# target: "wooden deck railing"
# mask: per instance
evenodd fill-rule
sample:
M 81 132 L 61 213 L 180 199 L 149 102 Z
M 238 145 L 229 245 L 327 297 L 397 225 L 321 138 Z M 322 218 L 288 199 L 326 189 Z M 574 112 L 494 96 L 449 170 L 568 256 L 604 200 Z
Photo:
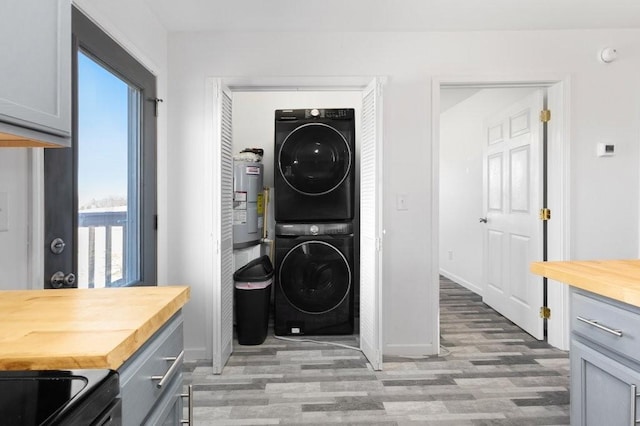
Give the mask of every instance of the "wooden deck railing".
M 86 278 L 86 285 L 90 288 L 96 287 L 96 273 L 102 273 L 96 270 L 96 253 L 100 253 L 104 250 L 105 255 L 104 264 L 104 286 L 109 287 L 124 285 L 124 279 L 126 276 L 127 240 L 126 236 L 127 232 L 127 211 L 103 212 L 84 212 L 80 211 L 78 219 L 78 228 L 88 228 L 88 270 L 88 277 L 79 277 L 83 282 Z M 122 228 L 121 247 L 113 247 L 113 234 L 114 228 Z M 100 228 L 104 228 L 105 235 L 104 240 L 105 247 L 97 247 L 96 236 L 96 230 Z M 117 269 L 121 271 L 120 277 L 112 280 L 112 272 Z M 121 253 L 120 259 L 113 259 L 113 252 Z M 78 259 L 79 263 L 84 259 Z M 85 283 L 79 282 L 79 286 Z

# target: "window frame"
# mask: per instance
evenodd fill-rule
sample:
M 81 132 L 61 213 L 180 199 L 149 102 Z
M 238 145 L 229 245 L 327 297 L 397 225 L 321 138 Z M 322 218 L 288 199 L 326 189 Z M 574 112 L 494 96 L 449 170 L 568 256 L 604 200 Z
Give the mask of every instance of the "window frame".
M 72 11 L 72 22 L 73 44 L 72 50 L 73 64 L 73 124 L 72 128 L 73 170 L 74 211 L 78 211 L 77 183 L 78 177 L 78 72 L 77 58 L 80 51 L 140 91 L 140 103 L 141 117 L 140 130 L 138 194 L 140 228 L 139 280 L 125 284 L 129 286 L 157 286 L 157 123 L 156 112 L 157 90 L 156 77 L 121 46 L 79 10 L 73 6 Z M 77 258 L 77 244 L 74 244 L 74 270 L 78 271 Z M 74 224 L 75 240 L 77 243 L 77 216 Z

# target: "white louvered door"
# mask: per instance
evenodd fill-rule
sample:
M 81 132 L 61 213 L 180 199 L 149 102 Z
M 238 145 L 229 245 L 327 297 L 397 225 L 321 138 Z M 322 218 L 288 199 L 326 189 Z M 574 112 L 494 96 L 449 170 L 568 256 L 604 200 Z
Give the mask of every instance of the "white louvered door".
M 210 259 L 214 265 L 213 276 L 213 374 L 220 374 L 233 349 L 233 297 L 234 287 L 233 278 L 232 205 L 233 183 L 232 138 L 232 92 L 218 80 L 215 85 L 214 96 L 213 161 L 214 174 L 213 178 L 214 188 L 213 200 L 214 232 L 214 259 Z
M 360 190 L 360 347 L 375 371 L 382 369 L 381 285 L 382 271 L 382 108 L 380 84 L 378 79 L 374 79 L 364 91 L 362 105 Z

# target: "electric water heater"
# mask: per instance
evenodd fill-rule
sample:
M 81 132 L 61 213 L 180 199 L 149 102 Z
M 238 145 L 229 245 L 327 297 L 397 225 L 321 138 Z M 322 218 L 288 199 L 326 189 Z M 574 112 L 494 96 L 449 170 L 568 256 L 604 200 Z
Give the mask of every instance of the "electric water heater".
M 233 209 L 233 248 L 238 249 L 248 247 L 259 243 L 263 233 L 263 215 L 264 211 L 263 196 L 263 164 L 258 162 L 234 160 L 234 178 Z

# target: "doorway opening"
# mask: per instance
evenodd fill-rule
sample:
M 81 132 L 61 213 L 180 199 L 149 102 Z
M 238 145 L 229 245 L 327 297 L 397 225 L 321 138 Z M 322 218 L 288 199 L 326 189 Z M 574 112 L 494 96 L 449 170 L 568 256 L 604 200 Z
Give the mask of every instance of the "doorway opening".
M 566 106 L 568 83 L 561 79 L 554 81 L 511 82 L 493 81 L 484 83 L 451 80 L 434 82 L 434 169 L 436 173 L 434 192 L 438 194 L 434 215 L 437 219 L 433 231 L 439 237 L 433 248 L 438 267 L 434 283 L 438 283 L 441 275 L 482 296 L 484 301 L 537 339 L 543 339 L 544 326 L 548 343 L 561 349 L 568 349 L 568 315 L 566 290 L 559 282 L 544 283 L 528 271 L 529 261 L 543 260 L 543 227 L 537 216 L 540 208 L 549 207 L 554 213 L 554 221 L 547 222 L 547 260 L 561 260 L 567 258 L 568 248 L 567 216 L 568 182 Z M 548 198 L 544 207 L 542 144 L 543 131 L 547 132 L 550 143 L 547 155 Z M 536 108 L 536 98 L 541 108 L 551 109 L 552 120 L 545 125 L 538 122 L 539 111 L 524 113 L 528 107 Z M 538 315 L 541 306 L 552 307 L 553 321 L 545 321 Z M 510 229 L 501 228 L 500 221 L 516 228 Z M 542 294 L 546 285 L 547 295 Z
M 296 84 L 268 81 L 261 85 L 254 79 L 249 82 L 212 78 L 207 81 L 207 113 L 211 118 L 208 130 L 211 151 L 205 153 L 213 166 L 205 180 L 211 183 L 211 192 L 214 196 L 210 214 L 212 239 L 210 249 L 213 262 L 208 279 L 212 283 L 210 298 L 212 316 L 212 355 L 214 372 L 220 372 L 232 350 L 233 321 L 231 309 L 233 292 L 232 271 L 233 257 L 231 229 L 229 225 L 232 207 L 231 198 L 223 195 L 231 192 L 232 153 L 245 147 L 247 143 L 254 145 L 262 140 L 265 147 L 264 162 L 266 167 L 269 163 L 271 171 L 265 170 L 265 179 L 273 180 L 273 149 L 274 145 L 272 128 L 274 121 L 273 103 L 267 107 L 271 110 L 263 115 L 268 130 L 245 138 L 232 136 L 228 130 L 234 128 L 236 100 L 249 105 L 249 114 L 256 114 L 255 99 L 248 101 L 241 99 L 246 96 L 262 98 L 257 103 L 263 103 L 269 93 L 291 98 L 286 105 L 277 105 L 281 109 L 295 108 L 294 99 L 297 95 L 302 108 L 319 108 L 313 102 L 319 102 L 331 108 L 345 108 L 352 107 L 361 111 L 356 122 L 356 132 L 363 135 L 357 138 L 356 172 L 356 194 L 362 201 L 356 218 L 361 221 L 359 236 L 361 250 L 358 256 L 359 262 L 356 275 L 360 284 L 360 295 L 359 312 L 360 325 L 359 329 L 360 347 L 376 370 L 382 367 L 382 355 L 380 283 L 382 222 L 381 217 L 381 90 L 382 82 L 378 79 L 364 78 L 346 81 L 339 79 L 303 79 Z M 314 93 L 324 96 L 325 100 L 313 99 L 298 92 Z M 368 173 L 357 173 L 360 168 L 366 169 Z M 274 227 L 271 218 L 266 227 Z M 343 101 L 354 105 L 335 104 Z M 246 127 L 253 126 L 251 117 Z M 338 99 L 351 96 L 351 100 Z

